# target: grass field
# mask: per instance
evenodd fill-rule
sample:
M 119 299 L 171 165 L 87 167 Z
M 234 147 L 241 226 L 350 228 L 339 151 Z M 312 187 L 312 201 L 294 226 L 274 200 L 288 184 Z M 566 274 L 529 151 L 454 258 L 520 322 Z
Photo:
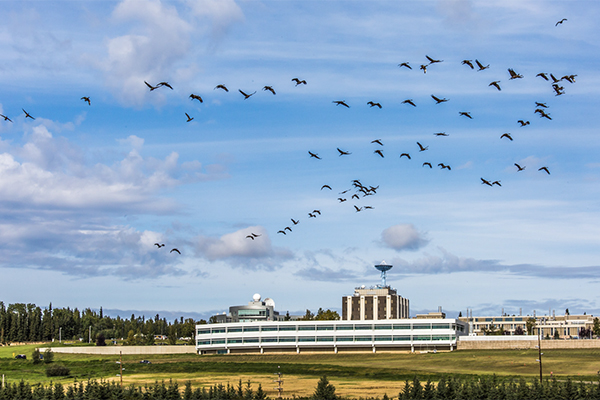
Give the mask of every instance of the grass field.
M 212 356 L 182 355 L 123 356 L 124 374 L 123 383 L 141 385 L 163 380 L 176 380 L 182 384 L 189 380 L 195 387 L 210 386 L 219 383 L 237 385 L 240 379 L 244 382 L 250 381 L 254 389 L 260 384 L 270 397 L 276 396 L 274 379 L 279 367 L 283 375 L 285 397 L 312 395 L 319 378 L 325 374 L 337 390 L 337 394 L 354 397 L 381 396 L 386 393 L 391 397 L 396 397 L 406 379 L 412 379 L 416 374 L 422 382 L 430 379 L 436 382 L 442 375 L 452 375 L 467 379 L 494 374 L 505 379 L 519 377 L 534 378 L 539 376 L 538 350 L 462 350 L 458 351 L 420 354 L 400 353 L 303 354 L 235 355 Z M 45 376 L 46 364 L 34 365 L 30 359 L 35 345 L 0 347 L 0 371 L 8 382 L 23 380 L 33 383 L 61 382 L 67 384 L 76 380 L 98 379 L 119 380 L 118 356 L 108 356 L 69 354 L 55 354 L 54 362 L 67 366 L 71 371 L 70 377 L 60 378 L 49 378 Z M 544 376 L 550 377 L 550 372 L 559 379 L 570 377 L 575 380 L 597 381 L 600 368 L 600 350 L 545 350 L 543 358 Z M 27 354 L 28 360 L 15 360 L 13 354 Z M 150 360 L 152 364 L 139 364 L 142 359 Z

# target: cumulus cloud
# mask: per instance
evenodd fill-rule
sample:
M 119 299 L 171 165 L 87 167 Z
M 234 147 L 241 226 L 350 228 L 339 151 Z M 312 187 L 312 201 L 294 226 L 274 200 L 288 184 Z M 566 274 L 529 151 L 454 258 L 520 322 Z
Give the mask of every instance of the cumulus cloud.
M 195 244 L 196 254 L 211 261 L 222 260 L 226 260 L 231 261 L 231 266 L 253 269 L 274 269 L 281 266 L 281 262 L 292 258 L 292 254 L 289 250 L 273 247 L 267 232 L 262 226 L 250 226 L 224 235 L 218 238 L 206 236 L 199 236 L 194 240 Z M 255 237 L 251 240 L 248 236 Z
M 386 246 L 399 251 L 406 250 L 417 250 L 428 244 L 428 240 L 424 238 L 422 234 L 416 230 L 412 224 L 399 224 L 390 227 L 384 230 L 381 235 L 382 242 Z

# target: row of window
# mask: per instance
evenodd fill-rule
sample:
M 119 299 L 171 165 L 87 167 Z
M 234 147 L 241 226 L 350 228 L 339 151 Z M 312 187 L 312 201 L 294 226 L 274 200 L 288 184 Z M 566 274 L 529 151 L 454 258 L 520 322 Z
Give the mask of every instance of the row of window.
M 255 337 L 244 338 L 240 337 L 235 338 L 203 339 L 197 340 L 197 345 L 240 344 L 277 343 L 299 343 L 334 342 L 338 343 L 345 342 L 400 342 L 423 341 L 452 341 L 457 338 L 453 335 L 421 335 L 417 336 L 405 335 L 400 336 L 396 335 L 375 336 L 369 335 L 367 336 L 347 336 L 337 337 L 331 336 L 317 337 L 313 336 L 303 337 L 265 337 L 261 338 Z
M 368 330 L 423 330 L 450 329 L 463 331 L 462 325 L 458 325 L 445 323 L 437 324 L 433 323 L 421 324 L 402 324 L 362 325 L 345 324 L 339 325 L 278 325 L 256 326 L 236 326 L 228 327 L 223 325 L 212 327 L 204 327 L 198 328 L 197 333 L 199 335 L 221 333 L 260 332 L 312 331 L 335 331 Z

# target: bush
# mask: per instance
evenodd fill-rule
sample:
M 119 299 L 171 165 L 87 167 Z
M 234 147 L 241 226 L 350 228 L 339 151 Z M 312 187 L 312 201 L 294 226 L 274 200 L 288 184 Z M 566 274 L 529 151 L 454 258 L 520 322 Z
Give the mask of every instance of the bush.
M 46 376 L 50 377 L 63 376 L 68 376 L 70 373 L 70 369 L 62 365 L 55 364 L 46 368 Z
M 41 354 L 38 348 L 35 348 L 32 353 L 32 358 L 33 364 L 38 364 L 42 362 L 42 359 Z
M 43 362 L 48 364 L 53 362 L 54 358 L 54 354 L 51 350 L 50 348 L 49 348 L 44 351 L 43 360 Z

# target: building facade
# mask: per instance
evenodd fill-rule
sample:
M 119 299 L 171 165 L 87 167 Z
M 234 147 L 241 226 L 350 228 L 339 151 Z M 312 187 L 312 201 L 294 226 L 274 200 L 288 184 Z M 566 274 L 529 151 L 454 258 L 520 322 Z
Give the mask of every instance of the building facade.
M 275 310 L 275 304 L 273 300 L 269 298 L 262 300 L 259 293 L 253 295 L 253 300 L 246 305 L 234 306 L 229 307 L 229 313 L 217 314 L 211 318 L 213 322 L 218 323 L 246 322 L 267 321 L 275 321 L 284 320 L 286 316 L 280 316 L 279 312 Z
M 346 321 L 353 320 L 379 320 L 402 319 L 409 318 L 409 300 L 398 295 L 396 290 L 389 287 L 380 285 L 370 288 L 361 287 L 355 288 L 354 295 L 342 297 L 342 314 L 341 319 Z

